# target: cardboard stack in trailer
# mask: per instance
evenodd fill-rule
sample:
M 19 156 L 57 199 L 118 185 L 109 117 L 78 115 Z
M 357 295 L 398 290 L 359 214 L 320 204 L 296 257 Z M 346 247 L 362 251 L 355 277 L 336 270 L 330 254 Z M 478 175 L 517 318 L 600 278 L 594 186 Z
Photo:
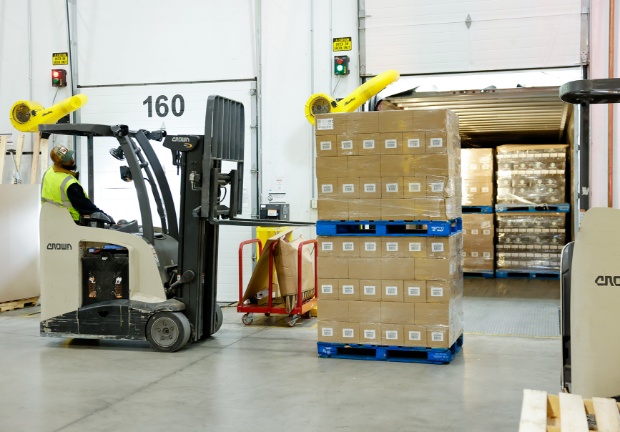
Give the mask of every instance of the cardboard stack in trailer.
M 463 243 L 461 231 L 444 237 L 410 234 L 405 230 L 396 235 L 377 236 L 368 234 L 319 236 L 319 280 L 318 333 L 320 342 L 393 346 L 446 348 L 452 346 L 463 332 L 462 295 L 462 255 Z M 458 117 L 450 110 L 421 110 L 330 114 L 316 115 L 316 171 L 319 194 L 318 205 L 319 219 L 337 224 L 342 221 L 387 221 L 395 224 L 416 221 L 453 221 L 461 217 L 460 143 L 458 132 Z

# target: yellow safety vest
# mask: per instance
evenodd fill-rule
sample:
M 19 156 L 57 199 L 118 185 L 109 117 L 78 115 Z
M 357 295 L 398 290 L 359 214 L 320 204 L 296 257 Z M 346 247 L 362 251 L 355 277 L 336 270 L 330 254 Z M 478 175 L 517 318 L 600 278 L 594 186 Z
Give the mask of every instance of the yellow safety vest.
M 53 203 L 57 205 L 62 206 L 68 209 L 74 221 L 79 221 L 80 215 L 78 211 L 73 207 L 67 195 L 68 188 L 73 184 L 78 182 L 74 176 L 63 172 L 56 172 L 52 166 L 45 173 L 42 180 L 41 195 L 41 201 Z

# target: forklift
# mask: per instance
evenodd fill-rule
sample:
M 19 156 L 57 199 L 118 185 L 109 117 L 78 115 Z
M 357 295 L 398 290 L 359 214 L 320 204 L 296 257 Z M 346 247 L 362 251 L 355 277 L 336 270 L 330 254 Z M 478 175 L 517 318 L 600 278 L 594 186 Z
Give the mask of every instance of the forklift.
M 560 289 L 561 294 L 560 325 L 562 344 L 561 384 L 563 391 L 578 394 L 586 398 L 597 397 L 609 397 L 620 401 L 620 368 L 617 363 L 620 356 L 620 327 L 618 323 L 618 309 L 620 305 L 620 235 L 618 229 L 620 225 L 620 210 L 611 208 L 589 208 L 589 104 L 620 103 L 620 79 L 594 79 L 573 81 L 560 86 L 560 97 L 563 101 L 580 105 L 578 149 L 580 153 L 580 180 L 579 195 L 581 211 L 586 210 L 574 241 L 567 244 L 561 253 L 561 266 Z
M 314 223 L 238 218 L 242 211 L 244 148 L 244 109 L 241 103 L 219 96 L 210 96 L 207 102 L 204 135 L 169 135 L 164 131 L 131 130 L 125 125 L 75 124 L 39 125 L 41 133 L 87 137 L 90 150 L 97 137 L 115 138 L 120 146 L 109 151 L 111 155 L 128 163 L 120 169 L 122 179 L 134 183 L 142 222 L 120 220 L 117 224 L 107 215 L 99 212 L 83 217 L 77 225 L 66 208 L 47 202 L 42 203 L 40 215 L 41 285 L 41 335 L 74 338 L 148 341 L 156 351 L 175 352 L 188 343 L 203 340 L 217 332 L 222 324 L 222 311 L 217 302 L 217 282 L 219 225 L 269 226 L 306 226 Z M 159 141 L 172 152 L 173 161 L 181 178 L 179 215 L 178 219 L 169 184 L 150 141 Z M 154 227 L 149 189 L 162 226 Z M 92 183 L 92 151 L 89 151 L 89 178 Z M 225 163 L 236 167 L 228 172 L 222 171 Z

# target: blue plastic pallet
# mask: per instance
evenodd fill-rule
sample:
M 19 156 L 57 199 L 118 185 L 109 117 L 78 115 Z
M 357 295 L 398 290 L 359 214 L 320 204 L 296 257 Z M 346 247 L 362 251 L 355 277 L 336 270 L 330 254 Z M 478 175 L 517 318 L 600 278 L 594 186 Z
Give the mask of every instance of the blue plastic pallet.
M 462 208 L 462 212 L 465 213 L 480 213 L 489 214 L 494 212 L 494 210 L 493 206 L 463 206 Z
M 318 354 L 320 358 L 334 358 L 364 360 L 385 361 L 415 363 L 440 364 L 449 364 L 463 347 L 463 336 L 462 334 L 450 348 L 434 348 L 412 347 L 369 345 L 361 344 L 350 344 L 321 342 L 317 342 Z
M 479 272 L 470 272 L 464 271 L 463 276 L 467 278 L 483 278 L 488 279 L 495 278 L 495 272 L 493 271 Z
M 326 236 L 428 236 L 448 236 L 462 231 L 462 218 L 446 221 L 430 221 L 426 220 L 412 221 L 333 221 L 321 220 L 316 222 L 316 231 L 317 235 Z
M 570 208 L 570 204 L 565 203 L 563 204 L 547 204 L 533 205 L 511 204 L 497 204 L 495 207 L 496 212 L 561 212 L 565 213 L 569 212 Z
M 560 276 L 559 271 L 555 272 L 551 271 L 544 271 L 536 272 L 530 271 L 508 270 L 496 270 L 495 273 L 496 278 L 505 278 L 538 279 L 559 280 Z

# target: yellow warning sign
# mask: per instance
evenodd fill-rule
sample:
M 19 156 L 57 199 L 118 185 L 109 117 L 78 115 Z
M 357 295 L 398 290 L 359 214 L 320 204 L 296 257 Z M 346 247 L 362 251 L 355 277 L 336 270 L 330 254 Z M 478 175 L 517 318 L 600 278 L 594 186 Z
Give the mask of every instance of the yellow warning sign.
M 52 65 L 68 65 L 68 54 L 69 53 L 66 52 L 62 53 L 53 53 L 52 58 Z
M 334 52 L 343 51 L 351 51 L 352 49 L 352 38 L 350 37 L 344 37 L 342 38 L 333 38 L 333 50 Z

